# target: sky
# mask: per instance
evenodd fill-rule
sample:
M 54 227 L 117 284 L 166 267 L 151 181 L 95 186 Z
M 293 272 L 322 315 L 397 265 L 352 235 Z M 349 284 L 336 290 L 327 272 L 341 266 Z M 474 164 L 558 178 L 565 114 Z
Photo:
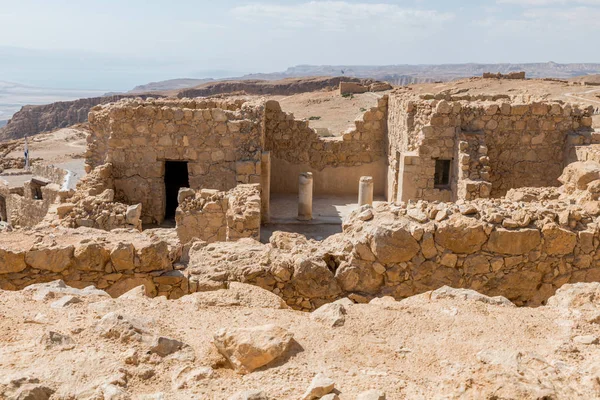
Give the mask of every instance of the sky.
M 0 0 L 0 80 L 39 86 L 75 89 L 128 90 L 139 84 L 173 78 L 193 78 L 237 76 L 247 73 L 282 71 L 291 66 L 302 64 L 327 65 L 364 65 L 529 62 L 600 62 L 600 34 L 600 0 L 348 0 L 344 1 L 296 0 L 283 1 L 191 0 Z

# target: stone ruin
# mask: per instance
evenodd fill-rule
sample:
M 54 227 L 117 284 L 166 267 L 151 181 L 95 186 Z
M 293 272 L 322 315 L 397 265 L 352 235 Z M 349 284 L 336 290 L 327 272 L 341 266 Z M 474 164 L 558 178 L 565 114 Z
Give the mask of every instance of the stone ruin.
M 487 294 L 505 296 L 518 304 L 540 305 L 564 283 L 600 280 L 600 237 L 598 233 L 600 163 L 597 132 L 592 129 L 592 109 L 555 102 L 519 102 L 506 96 L 427 94 L 418 96 L 405 89 L 381 95 L 374 106 L 356 119 L 354 126 L 337 137 L 320 138 L 305 120 L 297 120 L 273 100 L 153 99 L 125 100 L 95 107 L 89 115 L 91 130 L 86 157 L 87 175 L 73 191 L 49 183 L 41 188 L 43 200 L 24 193 L 0 191 L 0 208 L 9 224 L 51 233 L 55 237 L 11 248 L 9 239 L 0 243 L 0 289 L 19 289 L 33 283 L 62 279 L 76 288 L 93 284 L 116 296 L 142 283 L 149 294 L 176 298 L 190 292 L 213 290 L 237 281 L 255 284 L 276 293 L 294 308 L 309 310 L 346 295 L 358 302 L 385 295 L 403 298 L 445 285 L 475 289 Z M 299 219 L 311 221 L 313 196 L 361 195 L 357 209 L 344 221 L 342 233 L 317 242 L 296 234 L 275 232 L 266 243 L 260 243 L 261 227 L 270 222 L 272 193 L 298 194 Z M 96 235 L 93 239 L 68 240 L 79 232 Z M 116 241 L 97 230 L 111 231 L 120 237 Z M 373 206 L 373 198 L 382 197 L 388 202 Z

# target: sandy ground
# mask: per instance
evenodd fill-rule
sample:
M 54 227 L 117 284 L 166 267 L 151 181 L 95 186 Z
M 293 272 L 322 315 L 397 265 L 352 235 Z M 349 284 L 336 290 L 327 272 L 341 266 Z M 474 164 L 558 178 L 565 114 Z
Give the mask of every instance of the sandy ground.
M 86 132 L 77 128 L 65 128 L 49 133 L 42 134 L 29 138 L 28 142 L 30 158 L 42 158 L 45 162 L 56 164 L 70 162 L 74 159 L 81 159 L 85 153 L 86 149 Z M 7 157 L 14 158 L 23 157 L 23 146 L 21 145 L 15 150 L 7 155 Z
M 534 309 L 488 304 L 494 301 L 473 292 L 447 292 L 441 295 L 428 293 L 399 302 L 379 299 L 368 305 L 345 305 L 345 323 L 337 328 L 311 319 L 310 314 L 278 308 L 280 303 L 273 294 L 239 284 L 236 288 L 192 295 L 173 301 L 140 297 L 115 299 L 75 294 L 82 302 L 60 309 L 50 305 L 66 294 L 58 292 L 50 295 L 36 289 L 19 292 L 0 292 L 0 384 L 26 377 L 38 379 L 40 384 L 55 390 L 54 399 L 134 398 L 197 399 L 227 399 L 240 390 L 260 389 L 273 400 L 299 399 L 317 372 L 332 378 L 341 400 L 355 399 L 358 393 L 372 388 L 384 391 L 388 399 L 587 399 L 599 397 L 600 347 L 596 344 L 600 330 L 597 320 L 598 296 L 586 295 L 579 309 L 551 306 Z M 293 333 L 294 340 L 281 358 L 247 375 L 238 375 L 217 352 L 212 342 L 213 334 L 220 328 L 253 327 L 274 323 Z M 140 340 L 125 341 L 101 336 L 100 319 L 111 312 L 118 312 L 127 326 L 134 326 L 143 332 Z M 166 357 L 148 354 L 149 341 L 157 335 L 178 339 L 189 347 Z M 183 366 L 212 368 L 210 375 L 192 381 L 183 389 L 174 388 L 177 373 Z M 123 392 L 125 397 L 92 397 L 110 384 Z M 50 331 L 68 337 L 67 344 L 48 341 Z M 598 284 L 587 284 L 590 293 L 597 291 Z
M 297 119 L 310 119 L 309 126 L 313 128 L 328 128 L 332 136 L 339 136 L 349 128 L 354 127 L 354 120 L 372 107 L 376 107 L 378 99 L 383 96 L 386 92 L 356 94 L 349 97 L 342 97 L 338 91 L 326 91 L 322 92 L 304 93 L 285 97 L 281 96 L 273 97 L 273 99 L 279 101 L 284 111 L 293 113 Z

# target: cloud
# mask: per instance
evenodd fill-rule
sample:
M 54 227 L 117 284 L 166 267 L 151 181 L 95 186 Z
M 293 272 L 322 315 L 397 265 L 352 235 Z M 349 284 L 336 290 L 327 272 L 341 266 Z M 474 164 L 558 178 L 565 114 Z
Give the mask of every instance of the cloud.
M 329 31 L 345 31 L 348 27 L 365 26 L 382 26 L 382 24 L 404 24 L 408 25 L 437 24 L 453 19 L 455 14 L 439 12 L 434 10 L 403 8 L 397 5 L 384 3 L 351 3 L 343 1 L 312 1 L 299 4 L 280 5 L 263 3 L 256 3 L 233 8 L 232 12 L 235 17 L 246 22 L 254 22 L 266 20 L 287 29 L 314 27 Z

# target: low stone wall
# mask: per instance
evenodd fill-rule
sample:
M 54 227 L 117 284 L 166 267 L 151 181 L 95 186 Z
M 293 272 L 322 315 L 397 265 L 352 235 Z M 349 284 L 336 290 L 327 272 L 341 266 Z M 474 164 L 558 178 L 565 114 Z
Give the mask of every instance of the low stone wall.
M 18 290 L 35 283 L 48 282 L 61 279 L 69 286 L 82 288 L 93 285 L 108 292 L 112 296 L 118 296 L 137 286 L 145 285 L 147 294 L 152 296 L 163 295 L 172 298 L 177 298 L 188 292 L 186 279 L 183 273 L 174 269 L 173 265 L 181 256 L 181 247 L 173 240 L 167 241 L 131 231 L 115 231 L 108 233 L 82 228 L 77 230 L 65 229 L 54 230 L 51 236 L 46 232 L 30 232 L 0 233 L 0 290 Z
M 215 190 L 203 189 L 199 191 L 191 191 L 186 193 L 186 189 L 180 191 L 180 203 L 175 216 L 177 236 L 182 243 L 187 243 L 193 239 L 196 239 L 210 243 L 221 241 L 230 241 L 242 238 L 260 238 L 261 208 L 260 186 L 256 183 L 246 185 L 239 185 L 235 188 L 227 192 L 222 192 Z

